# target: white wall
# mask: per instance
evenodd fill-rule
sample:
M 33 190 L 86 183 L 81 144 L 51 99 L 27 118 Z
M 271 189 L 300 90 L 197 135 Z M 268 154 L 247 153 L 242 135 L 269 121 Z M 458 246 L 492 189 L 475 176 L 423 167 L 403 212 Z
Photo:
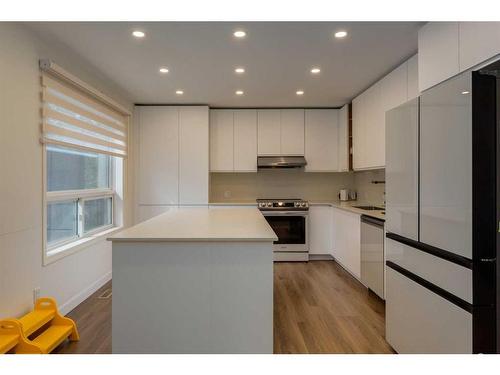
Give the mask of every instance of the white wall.
M 42 147 L 39 141 L 40 131 L 40 83 L 38 63 L 39 58 L 50 58 L 67 70 L 132 109 L 132 103 L 127 99 L 128 94 L 113 85 L 94 68 L 64 46 L 51 41 L 42 41 L 24 25 L 16 23 L 0 23 L 0 110 L 0 318 L 20 315 L 32 308 L 34 287 L 41 287 L 41 294 L 55 297 L 64 312 L 68 312 L 111 277 L 111 243 L 102 241 L 47 266 L 42 266 Z M 133 217 L 131 197 L 133 193 L 133 183 L 127 183 L 126 191 L 125 224 Z M 126 181 L 133 181 L 132 173 L 128 173 Z M 132 164 L 133 154 L 129 158 L 128 164 Z

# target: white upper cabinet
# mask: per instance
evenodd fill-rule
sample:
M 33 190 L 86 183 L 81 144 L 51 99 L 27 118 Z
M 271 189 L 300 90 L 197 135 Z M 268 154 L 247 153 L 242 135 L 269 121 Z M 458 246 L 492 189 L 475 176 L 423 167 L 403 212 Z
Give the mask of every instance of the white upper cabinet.
M 383 108 L 383 101 L 381 87 L 381 82 L 379 81 L 353 100 L 353 121 L 352 125 L 353 135 L 353 169 L 357 170 L 383 168 L 385 164 L 385 112 Z
M 353 100 L 352 105 L 353 170 L 377 169 L 385 167 L 385 116 L 387 111 L 398 106 L 419 95 L 417 84 L 418 74 L 418 58 L 416 55 L 403 63 L 382 79 L 377 82 Z
M 349 105 L 345 104 L 339 111 L 338 137 L 337 149 L 338 151 L 338 171 L 342 172 L 349 170 Z
M 257 110 L 234 110 L 234 172 L 257 172 Z
M 459 36 L 460 40 L 459 51 L 459 59 L 460 71 L 463 71 L 472 67 L 500 53 L 500 22 L 459 22 Z
M 365 100 L 366 94 L 362 93 L 352 101 L 352 116 L 353 158 L 353 169 L 357 170 L 361 169 L 365 166 L 366 154 L 364 146 L 366 142 L 366 134 L 365 130 L 366 118 L 365 114 L 366 110 Z
M 197 106 L 187 107 L 179 107 L 179 204 L 208 204 L 209 176 L 209 118 L 208 107 L 204 106 Z
M 419 86 L 418 81 L 418 55 L 415 55 L 407 61 L 407 68 L 408 72 L 407 77 L 407 100 L 413 99 L 419 96 L 420 94 Z
M 338 114 L 339 110 L 335 109 L 311 109 L 305 111 L 305 156 L 307 163 L 305 170 L 311 172 L 334 172 L 338 171 L 338 152 L 337 148 L 338 140 Z
M 460 73 L 484 62 L 500 53 L 500 22 L 429 22 L 420 29 L 418 42 L 419 54 L 419 90 L 423 91 Z
M 258 110 L 258 155 L 281 155 L 281 110 L 277 109 L 264 109 L 262 110 Z
M 408 67 L 407 63 L 403 63 L 391 72 L 380 81 L 381 83 L 382 107 L 386 111 L 396 107 L 406 102 L 407 100 L 408 76 Z
M 281 111 L 281 155 L 304 155 L 304 109 L 286 109 Z
M 366 150 L 365 168 L 369 168 L 373 169 L 378 168 L 383 168 L 385 165 L 385 111 L 382 90 L 382 84 L 380 81 L 376 83 L 366 91 L 367 96 L 366 101 L 367 110 L 365 131 L 366 135 L 364 146 Z
M 257 121 L 258 125 L 258 155 L 304 155 L 304 109 L 263 109 L 257 111 L 258 117 Z
M 459 22 L 430 22 L 423 26 L 418 33 L 418 40 L 419 90 L 423 91 L 459 73 L 460 72 L 459 59 Z
M 138 114 L 139 154 L 137 180 L 139 206 L 146 205 L 208 204 L 209 139 L 208 118 L 208 107 L 204 106 L 182 107 L 168 106 L 135 107 Z
M 137 180 L 139 205 L 149 205 L 154 204 L 165 205 L 178 204 L 178 175 L 179 147 L 178 134 L 179 128 L 177 107 L 145 106 L 138 106 L 135 111 L 138 118 L 138 167 Z
M 210 170 L 216 172 L 232 172 L 234 169 L 233 158 L 233 110 L 210 110 Z
M 444 81 L 464 71 L 480 64 L 495 56 L 500 54 L 500 22 L 429 22 L 419 30 L 418 41 L 418 62 L 419 90 L 423 91 Z

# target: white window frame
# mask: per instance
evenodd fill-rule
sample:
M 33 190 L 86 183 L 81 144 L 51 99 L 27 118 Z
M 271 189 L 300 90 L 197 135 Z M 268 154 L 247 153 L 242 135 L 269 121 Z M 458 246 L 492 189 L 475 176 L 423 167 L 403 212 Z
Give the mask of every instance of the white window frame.
M 123 170 L 117 171 L 117 162 L 115 157 L 110 158 L 109 188 L 99 189 L 88 189 L 48 192 L 47 187 L 47 144 L 42 146 L 43 152 L 43 248 L 43 264 L 47 265 L 92 245 L 99 241 L 103 241 L 106 237 L 122 228 L 121 224 L 122 220 L 115 220 L 122 214 L 120 209 L 117 204 L 117 178 L 123 179 L 124 174 Z M 47 207 L 50 202 L 63 202 L 72 200 L 77 202 L 77 236 L 60 241 L 49 245 L 47 242 Z M 101 198 L 112 198 L 111 224 L 99 227 L 85 233 L 83 229 L 84 225 L 83 205 L 85 201 Z

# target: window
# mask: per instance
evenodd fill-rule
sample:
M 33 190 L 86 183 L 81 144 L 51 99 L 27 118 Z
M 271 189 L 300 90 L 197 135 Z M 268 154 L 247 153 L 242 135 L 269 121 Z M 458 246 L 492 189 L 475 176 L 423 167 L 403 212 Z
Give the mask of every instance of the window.
M 107 229 L 114 227 L 113 216 L 115 191 L 113 185 L 113 174 L 115 167 L 114 156 L 49 145 L 46 148 L 46 184 L 47 188 L 46 199 L 46 234 L 47 252 L 66 244 Z
M 102 238 L 105 233 L 123 224 L 123 195 L 124 187 L 123 172 L 124 160 L 127 156 L 128 125 L 130 112 L 113 100 L 48 60 L 41 60 L 42 118 L 41 140 L 44 145 L 44 178 L 45 182 L 44 201 L 44 262 L 56 260 L 86 246 L 96 238 Z

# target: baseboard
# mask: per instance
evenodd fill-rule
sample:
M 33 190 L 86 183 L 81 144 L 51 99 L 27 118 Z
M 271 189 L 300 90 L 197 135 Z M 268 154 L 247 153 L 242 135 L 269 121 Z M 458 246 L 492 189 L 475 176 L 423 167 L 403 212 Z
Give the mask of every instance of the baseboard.
M 63 304 L 59 306 L 59 309 L 62 314 L 65 315 L 71 311 L 95 292 L 109 281 L 112 279 L 112 271 L 110 271 L 96 281 L 87 288 L 71 298 Z
M 359 278 L 354 274 L 346 267 L 340 262 L 336 259 L 334 258 L 333 260 L 340 266 L 348 273 L 357 281 L 362 285 L 365 287 L 366 287 L 362 282 L 360 278 Z
M 309 259 L 310 261 L 323 260 L 334 260 L 333 256 L 330 254 L 309 254 Z

